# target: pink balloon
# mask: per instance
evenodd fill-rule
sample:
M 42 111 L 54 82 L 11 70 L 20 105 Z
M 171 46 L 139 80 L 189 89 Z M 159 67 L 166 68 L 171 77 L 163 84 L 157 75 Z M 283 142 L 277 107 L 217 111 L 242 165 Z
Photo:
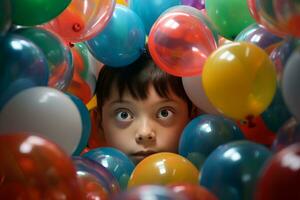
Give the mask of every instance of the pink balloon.
M 92 38 L 102 31 L 107 24 L 112 15 L 114 8 L 116 3 L 115 0 L 72 0 L 68 7 L 57 17 L 43 26 L 44 28 L 49 29 L 57 33 L 68 42 L 79 42 L 88 40 Z

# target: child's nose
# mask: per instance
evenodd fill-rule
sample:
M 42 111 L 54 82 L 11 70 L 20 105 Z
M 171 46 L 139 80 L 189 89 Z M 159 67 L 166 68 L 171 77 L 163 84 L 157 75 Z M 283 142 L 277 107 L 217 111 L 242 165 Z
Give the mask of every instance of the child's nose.
M 135 139 L 138 144 L 147 144 L 152 143 L 156 141 L 156 136 L 155 132 L 153 128 L 154 128 L 149 120 L 143 120 L 143 123 L 139 127 L 137 133 L 136 131 Z

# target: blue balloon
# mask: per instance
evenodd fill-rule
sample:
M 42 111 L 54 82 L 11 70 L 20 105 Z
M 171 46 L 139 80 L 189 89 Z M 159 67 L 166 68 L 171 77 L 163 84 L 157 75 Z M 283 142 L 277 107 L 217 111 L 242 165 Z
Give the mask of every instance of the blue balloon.
M 128 181 L 131 174 L 135 167 L 135 166 L 128 156 L 126 155 L 122 152 L 114 148 L 106 147 L 103 147 L 99 148 L 93 149 L 82 155 L 85 158 L 87 158 L 95 161 L 103 166 L 109 170 L 118 181 L 121 187 L 124 191 L 127 187 Z
M 104 167 L 96 162 L 92 160 L 88 159 L 78 156 L 74 156 L 73 155 L 72 160 L 76 169 L 77 175 L 79 177 L 92 176 L 97 182 L 99 184 L 103 187 L 108 194 L 111 194 L 116 193 L 120 191 L 120 187 L 117 181 L 113 175 Z
M 174 6 L 181 5 L 181 0 L 150 0 L 152 1 L 146 0 L 129 0 L 128 5 L 128 7 L 140 16 L 144 24 L 147 35 L 150 31 L 153 25 L 160 15 L 169 8 Z
M 235 122 L 228 119 L 224 117 L 215 115 L 210 115 L 201 115 L 189 122 L 184 129 L 179 142 L 179 154 L 185 157 L 189 160 L 199 169 L 200 169 L 207 156 L 220 145 L 236 140 L 243 140 L 244 138 L 243 133 Z
M 20 36 L 12 34 L 7 34 L 6 36 L 0 38 L 0 110 L 9 99 L 17 93 L 25 89 L 36 86 L 47 86 L 49 73 L 48 66 L 46 58 L 41 50 L 34 44 L 28 40 Z
M 77 97 L 71 94 L 68 94 L 71 99 L 77 107 L 79 111 L 81 117 L 82 125 L 82 131 L 81 138 L 77 147 L 73 153 L 73 156 L 79 156 L 80 154 L 84 149 L 87 146 L 90 135 L 91 129 L 91 121 L 90 114 L 87 108 L 83 102 Z
M 234 142 L 228 143 L 219 147 L 210 154 L 204 164 L 201 173 L 200 184 L 205 187 L 217 196 L 221 200 L 253 200 L 255 189 L 258 178 L 259 178 L 261 169 L 272 154 L 270 150 L 263 146 L 249 141 L 236 141 Z
M 123 192 L 116 196 L 111 199 L 114 200 L 162 200 L 186 200 L 186 198 L 174 192 L 169 188 L 163 186 L 155 185 L 142 185 Z
M 144 26 L 139 16 L 127 7 L 121 5 L 117 5 L 111 18 L 109 22 L 102 32 L 90 40 L 86 41 L 87 46 L 90 51 L 95 58 L 100 61 L 104 64 L 113 67 L 119 67 L 126 66 L 132 63 L 141 55 L 144 50 L 146 37 Z

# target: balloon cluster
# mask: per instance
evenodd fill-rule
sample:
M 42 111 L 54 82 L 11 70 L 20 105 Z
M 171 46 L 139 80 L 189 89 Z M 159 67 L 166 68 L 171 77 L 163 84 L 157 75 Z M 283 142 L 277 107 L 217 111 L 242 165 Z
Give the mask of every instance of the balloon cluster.
M 291 0 L 150 0 L 45 0 L 41 1 L 21 0 L 1 0 L 0 5 L 0 199 L 124 199 L 225 199 L 299 199 L 300 193 L 296 186 L 300 179 L 300 145 L 299 141 L 300 99 L 300 49 L 299 45 L 300 29 L 300 2 Z M 178 154 L 162 152 L 149 156 L 135 166 L 128 156 L 116 149 L 103 146 L 105 142 L 97 133 L 97 120 L 93 112 L 88 111 L 94 107 L 94 93 L 99 71 L 103 65 L 120 68 L 133 63 L 145 50 L 147 44 L 155 64 L 167 73 L 180 77 L 186 94 L 202 114 L 186 125 L 179 142 Z

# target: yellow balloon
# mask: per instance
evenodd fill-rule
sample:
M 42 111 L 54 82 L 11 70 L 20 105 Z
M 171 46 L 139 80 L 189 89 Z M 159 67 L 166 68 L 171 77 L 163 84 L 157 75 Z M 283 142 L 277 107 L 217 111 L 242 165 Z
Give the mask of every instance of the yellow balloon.
M 118 1 L 115 3 L 120 4 L 127 6 L 127 4 L 128 4 L 126 0 L 116 0 Z
M 274 66 L 272 62 L 265 51 L 252 43 L 244 42 L 233 42 L 220 47 L 214 51 L 207 59 L 204 65 L 202 77 L 203 86 L 208 98 L 215 107 L 222 113 L 227 116 L 238 120 L 251 118 L 260 115 L 270 104 L 275 93 L 276 85 L 276 74 Z
M 132 173 L 128 183 L 128 188 L 134 187 L 142 185 L 153 184 L 165 185 L 173 183 L 185 183 L 198 184 L 199 172 L 195 166 L 191 162 L 185 158 L 177 154 L 164 152 L 165 153 L 157 153 L 147 157 L 143 160 L 137 165 Z

